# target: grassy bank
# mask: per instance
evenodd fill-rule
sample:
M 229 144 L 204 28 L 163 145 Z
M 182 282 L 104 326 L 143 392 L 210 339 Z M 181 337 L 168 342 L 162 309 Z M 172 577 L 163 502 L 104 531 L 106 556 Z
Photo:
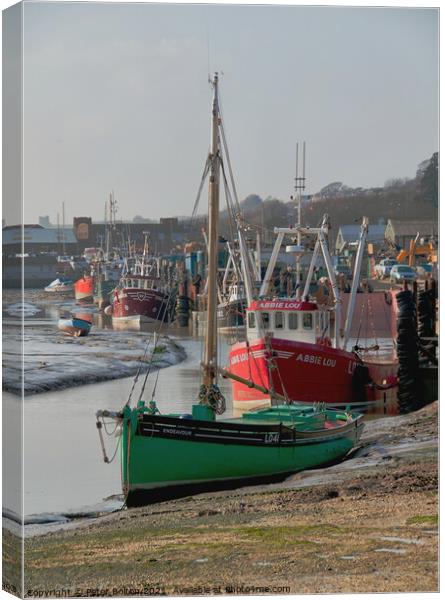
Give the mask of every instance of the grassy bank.
M 294 476 L 282 484 L 202 495 L 121 512 L 69 531 L 61 531 L 25 541 L 26 578 L 25 587 L 29 596 L 38 596 L 42 591 L 69 590 L 72 595 L 118 595 L 166 593 L 170 594 L 275 592 L 280 593 L 438 591 L 437 407 L 437 403 L 411 415 L 368 422 L 361 450 L 356 457 L 340 466 Z

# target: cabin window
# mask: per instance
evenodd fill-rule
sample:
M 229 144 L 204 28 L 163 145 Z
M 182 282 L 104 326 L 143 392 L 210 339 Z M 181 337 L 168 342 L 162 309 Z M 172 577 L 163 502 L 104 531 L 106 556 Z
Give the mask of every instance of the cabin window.
M 283 314 L 282 312 L 276 312 L 275 315 L 275 328 L 278 329 L 283 329 L 284 325 L 284 321 Z
M 261 313 L 262 319 L 263 328 L 266 329 L 270 328 L 269 327 L 270 318 L 268 312 L 263 312 L 265 313 Z
M 289 329 L 294 330 L 298 329 L 298 313 L 292 312 L 290 312 L 288 316 L 288 321 Z
M 313 317 L 312 313 L 304 313 L 303 316 L 303 329 L 310 330 L 312 330 L 313 326 Z
M 253 312 L 249 312 L 248 315 L 248 324 L 251 329 L 255 328 L 255 316 Z

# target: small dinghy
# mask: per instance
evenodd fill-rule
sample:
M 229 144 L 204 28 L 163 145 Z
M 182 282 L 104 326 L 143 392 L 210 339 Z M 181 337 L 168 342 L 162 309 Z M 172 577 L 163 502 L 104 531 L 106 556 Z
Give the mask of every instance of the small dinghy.
M 82 337 L 88 335 L 91 329 L 92 325 L 90 321 L 73 317 L 71 318 L 63 319 L 59 319 L 58 326 L 59 330 L 63 332 L 68 335 L 75 337 Z
M 70 279 L 62 277 L 56 279 L 43 289 L 46 292 L 52 293 L 67 294 L 73 292 L 74 288 L 74 282 Z

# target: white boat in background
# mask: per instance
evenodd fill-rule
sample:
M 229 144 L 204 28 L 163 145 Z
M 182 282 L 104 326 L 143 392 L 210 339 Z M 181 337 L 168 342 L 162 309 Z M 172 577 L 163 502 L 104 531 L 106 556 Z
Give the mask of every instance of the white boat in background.
M 61 277 L 56 279 L 43 289 L 44 291 L 49 293 L 68 294 L 74 292 L 74 281 L 67 278 Z

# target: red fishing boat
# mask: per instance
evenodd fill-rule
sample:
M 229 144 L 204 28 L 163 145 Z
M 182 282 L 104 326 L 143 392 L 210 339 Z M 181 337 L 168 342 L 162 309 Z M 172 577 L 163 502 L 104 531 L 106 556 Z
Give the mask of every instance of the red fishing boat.
M 393 352 L 386 354 L 379 353 L 378 343 L 372 348 L 360 347 L 357 341 L 353 348 L 349 342 L 353 331 L 354 315 L 361 311 L 358 296 L 366 303 L 372 294 L 356 294 L 360 269 L 357 261 L 361 262 L 362 250 L 366 237 L 367 223 L 363 227 L 361 246 L 358 252 L 351 293 L 346 295 L 349 301 L 345 319 L 342 323 L 342 298 L 339 292 L 326 244 L 327 222 L 320 229 L 306 230 L 307 234 L 315 234 L 317 238 L 314 254 L 321 250 L 329 273 L 334 305 L 316 303 L 315 299 L 309 299 L 308 291 L 315 263 L 313 255 L 302 300 L 294 298 L 268 298 L 266 292 L 269 287 L 275 261 L 279 251 L 279 245 L 274 249 L 262 287 L 259 300 L 250 299 L 246 314 L 246 340 L 231 347 L 229 358 L 229 372 L 233 375 L 232 379 L 234 408 L 243 410 L 271 404 L 268 390 L 292 401 L 308 402 L 319 401 L 339 406 L 351 405 L 370 406 L 380 401 L 394 408 L 397 386 L 397 362 Z M 389 315 L 392 310 L 391 302 L 383 300 Z M 287 230 L 276 230 L 282 234 L 277 240 L 280 244 Z M 383 294 L 375 293 L 376 297 L 383 298 Z
M 112 316 L 113 324 L 125 323 L 131 325 L 137 326 L 145 323 L 150 323 L 158 321 L 169 323 L 172 320 L 174 304 L 171 300 L 170 296 L 167 292 L 157 288 L 157 282 L 150 278 L 141 276 L 128 275 L 121 280 L 120 284 L 114 291 L 114 296 L 112 304 Z
M 139 328 L 141 324 L 159 321 L 167 323 L 172 321 L 174 317 L 175 298 L 171 291 L 164 285 L 160 276 L 159 262 L 155 259 L 147 260 L 148 244 L 146 240 L 143 256 L 136 261 L 132 269 L 125 267 L 123 275 L 113 293 L 112 309 L 111 310 L 113 326 L 122 325 L 126 327 Z
M 74 285 L 75 296 L 75 300 L 84 302 L 93 300 L 94 286 L 94 277 L 90 275 L 84 275 L 83 277 L 76 281 Z

